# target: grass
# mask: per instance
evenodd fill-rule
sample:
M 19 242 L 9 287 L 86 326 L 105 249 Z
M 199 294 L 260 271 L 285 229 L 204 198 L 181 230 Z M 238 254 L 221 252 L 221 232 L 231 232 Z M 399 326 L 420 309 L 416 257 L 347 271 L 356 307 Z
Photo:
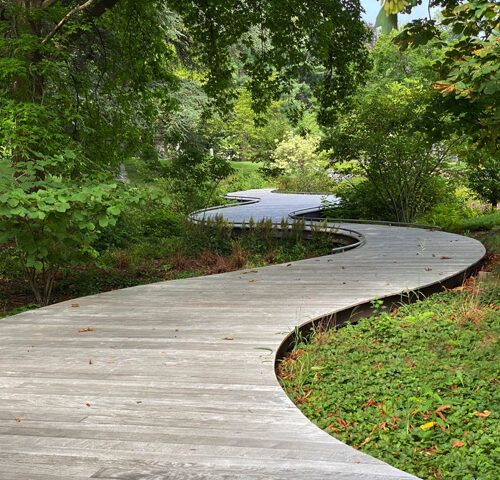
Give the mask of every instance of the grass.
M 500 409 L 498 382 L 500 320 L 499 313 L 499 266 L 494 264 L 485 280 L 471 279 L 462 287 L 432 296 L 414 304 L 403 306 L 389 313 L 379 313 L 354 325 L 324 333 L 316 333 L 309 342 L 298 344 L 292 353 L 280 364 L 279 375 L 286 392 L 304 413 L 320 427 L 346 443 L 404 470 L 426 479 L 471 479 L 493 480 L 500 477 L 498 416 Z

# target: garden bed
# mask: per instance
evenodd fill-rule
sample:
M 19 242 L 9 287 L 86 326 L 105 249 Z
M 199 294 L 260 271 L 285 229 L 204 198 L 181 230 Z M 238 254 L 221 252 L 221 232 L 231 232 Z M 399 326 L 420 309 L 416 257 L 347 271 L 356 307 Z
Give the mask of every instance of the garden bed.
M 320 427 L 350 445 L 408 472 L 428 479 L 495 479 L 499 477 L 497 448 L 500 438 L 497 427 L 499 403 L 498 377 L 500 320 L 499 315 L 499 282 L 498 265 L 492 256 L 489 273 L 480 274 L 481 279 L 471 279 L 461 287 L 388 312 L 383 311 L 379 302 L 373 302 L 374 315 L 355 324 L 324 333 L 317 332 L 310 341 L 298 343 L 292 353 L 280 363 L 278 370 L 283 387 L 302 412 Z

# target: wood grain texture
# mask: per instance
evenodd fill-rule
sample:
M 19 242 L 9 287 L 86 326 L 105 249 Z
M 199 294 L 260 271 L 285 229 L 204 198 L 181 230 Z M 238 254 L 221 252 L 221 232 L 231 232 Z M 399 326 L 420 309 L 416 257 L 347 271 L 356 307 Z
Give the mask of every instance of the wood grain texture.
M 473 239 L 436 231 L 382 226 L 345 224 L 365 236 L 366 245 L 343 253 L 252 270 L 157 283 L 110 292 L 65 302 L 0 320 L 0 478 L 4 480 L 109 479 L 132 480 L 195 480 L 402 479 L 414 477 L 349 447 L 316 427 L 293 405 L 279 385 L 274 372 L 275 354 L 286 336 L 298 325 L 375 298 L 398 294 L 460 275 L 484 256 L 484 247 Z M 319 206 L 321 196 L 276 194 L 266 189 L 231 194 L 233 198 L 252 197 L 254 202 L 207 211 L 204 216 L 221 214 L 232 223 L 267 218 L 278 222 L 294 210 Z M 94 331 L 79 333 L 81 327 L 92 327 Z

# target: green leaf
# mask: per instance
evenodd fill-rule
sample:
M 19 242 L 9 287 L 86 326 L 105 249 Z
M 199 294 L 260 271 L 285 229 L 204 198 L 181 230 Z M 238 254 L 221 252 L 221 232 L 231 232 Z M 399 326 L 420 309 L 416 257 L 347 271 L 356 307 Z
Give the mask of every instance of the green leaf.
M 55 206 L 55 210 L 62 213 L 67 212 L 65 211 L 69 210 L 70 206 L 68 203 L 60 203 L 56 205 Z
M 108 227 L 109 221 L 108 217 L 104 216 L 100 216 L 102 217 L 99 217 L 98 222 L 101 227 L 106 227 L 107 225 Z
M 121 213 L 121 209 L 117 206 L 116 205 L 107 208 L 107 213 L 108 213 L 115 216 L 119 215 Z

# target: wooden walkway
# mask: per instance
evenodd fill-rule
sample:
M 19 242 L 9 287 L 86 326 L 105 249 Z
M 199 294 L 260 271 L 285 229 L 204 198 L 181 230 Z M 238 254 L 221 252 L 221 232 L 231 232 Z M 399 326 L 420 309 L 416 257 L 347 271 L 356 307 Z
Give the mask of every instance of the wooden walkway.
M 346 225 L 362 233 L 367 241 L 362 247 L 334 255 L 257 269 L 139 286 L 65 302 L 0 320 L 0 480 L 112 479 L 131 480 L 234 480 L 405 479 L 411 476 L 341 443 L 309 422 L 286 396 L 275 377 L 274 356 L 282 341 L 297 325 L 369 300 L 436 283 L 455 276 L 480 260 L 485 253 L 482 244 L 472 239 L 436 231 L 368 225 Z M 269 217 L 279 220 L 293 210 L 319 205 L 320 196 L 274 194 L 264 189 L 234 195 L 258 198 L 259 202 L 209 211 L 207 215 L 222 214 L 231 221 Z

